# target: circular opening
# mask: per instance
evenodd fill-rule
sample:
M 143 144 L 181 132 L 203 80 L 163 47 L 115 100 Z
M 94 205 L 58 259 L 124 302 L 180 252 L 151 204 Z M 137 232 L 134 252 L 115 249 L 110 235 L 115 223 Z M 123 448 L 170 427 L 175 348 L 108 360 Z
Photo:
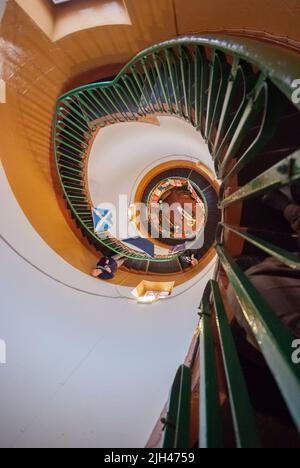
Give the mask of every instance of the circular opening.
M 207 206 L 200 190 L 191 180 L 181 177 L 170 177 L 160 181 L 149 194 L 147 205 L 148 215 L 148 231 L 150 236 L 158 238 L 162 241 L 169 243 L 168 241 L 176 241 L 178 244 L 194 240 L 200 232 L 204 229 L 207 217 Z

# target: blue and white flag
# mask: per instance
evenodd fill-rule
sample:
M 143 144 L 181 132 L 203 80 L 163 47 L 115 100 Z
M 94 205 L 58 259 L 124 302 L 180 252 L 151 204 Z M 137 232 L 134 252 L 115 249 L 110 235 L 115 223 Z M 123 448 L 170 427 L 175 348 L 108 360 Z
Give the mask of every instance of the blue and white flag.
M 111 209 L 99 208 L 93 208 L 93 215 L 94 231 L 97 233 L 101 233 L 109 231 L 113 228 L 115 222 L 114 218 L 114 214 L 112 210 Z

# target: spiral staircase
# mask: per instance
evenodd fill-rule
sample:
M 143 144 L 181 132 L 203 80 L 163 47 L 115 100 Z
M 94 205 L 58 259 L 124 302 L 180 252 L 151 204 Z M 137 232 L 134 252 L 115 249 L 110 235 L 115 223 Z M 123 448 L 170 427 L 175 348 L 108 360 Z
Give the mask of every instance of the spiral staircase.
M 204 251 L 214 244 L 219 260 L 214 279 L 208 285 L 200 306 L 200 319 L 188 362 L 180 367 L 173 385 L 168 406 L 155 430 L 149 446 L 161 445 L 166 448 L 209 447 L 226 446 L 224 429 L 232 428 L 233 445 L 239 447 L 260 447 L 261 439 L 255 420 L 250 389 L 255 380 L 255 375 L 246 378 L 232 334 L 225 306 L 225 284 L 231 283 L 277 387 L 291 418 L 290 424 L 294 431 L 300 432 L 300 368 L 290 361 L 292 337 L 237 264 L 237 256 L 252 255 L 263 259 L 271 255 L 292 269 L 300 269 L 296 237 L 287 223 L 261 202 L 262 195 L 290 185 L 300 179 L 300 134 L 297 130 L 300 123 L 300 103 L 292 103 L 293 83 L 300 75 L 299 55 L 291 50 L 250 39 L 212 36 L 188 36 L 159 44 L 140 52 L 111 82 L 98 82 L 72 90 L 58 99 L 53 127 L 53 146 L 59 180 L 70 214 L 83 234 L 96 249 L 104 253 L 117 253 L 127 257 L 127 267 L 132 271 L 145 273 L 149 271 L 167 273 L 180 271 L 178 254 L 148 258 L 145 254 L 130 249 L 116 239 L 98 237 L 94 231 L 86 172 L 88 157 L 94 136 L 99 129 L 118 123 L 136 121 L 145 116 L 175 116 L 188 122 L 200 133 L 207 143 L 221 187 L 219 198 L 212 192 L 208 201 L 211 219 Z M 191 428 L 197 418 L 200 414 L 199 433 L 191 439 Z M 175 170 L 171 175 L 184 175 Z M 241 246 L 237 255 L 237 245 Z

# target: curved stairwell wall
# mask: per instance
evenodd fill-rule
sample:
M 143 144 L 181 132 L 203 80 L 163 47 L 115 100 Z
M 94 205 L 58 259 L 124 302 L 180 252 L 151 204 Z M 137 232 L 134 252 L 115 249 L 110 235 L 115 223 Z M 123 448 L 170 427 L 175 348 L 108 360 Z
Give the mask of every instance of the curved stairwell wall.
M 7 366 L 1 366 L 1 420 L 0 443 L 1 448 L 12 447 L 50 448 L 79 447 L 142 447 L 149 434 L 168 391 L 169 385 L 178 363 L 184 354 L 194 328 L 195 314 L 192 305 L 198 302 L 201 289 L 195 288 L 187 294 L 176 299 L 176 305 L 162 303 L 149 310 L 146 306 L 139 308 L 133 303 L 101 299 L 75 292 L 55 283 L 34 270 L 16 256 L 1 242 L 0 247 L 1 261 L 7 266 L 1 270 L 1 286 L 6 292 L 1 304 L 1 337 L 7 343 Z
M 53 173 L 50 143 L 50 132 L 55 103 L 65 84 L 77 75 L 84 74 L 83 84 L 89 82 L 89 72 L 107 65 L 124 63 L 146 46 L 184 33 L 208 30 L 262 30 L 268 23 L 268 33 L 280 36 L 288 36 L 296 42 L 299 38 L 298 18 L 295 10 L 289 9 L 295 5 L 293 1 L 285 1 L 282 9 L 282 1 L 262 2 L 255 0 L 247 3 L 247 7 L 240 8 L 240 2 L 231 1 L 225 2 L 210 2 L 207 6 L 193 0 L 191 7 L 193 14 L 187 10 L 185 2 L 181 0 L 174 1 L 169 0 L 140 2 L 139 0 L 125 0 L 132 25 L 97 28 L 75 34 L 53 44 L 38 27 L 14 1 L 9 0 L 0 28 L 2 65 L 0 78 L 5 80 L 7 88 L 7 104 L 0 106 L 1 128 L 1 159 L 13 191 L 20 205 L 30 222 L 45 241 L 61 256 L 86 273 L 95 259 L 68 226 L 53 190 Z M 104 76 L 100 69 L 97 78 L 100 79 L 109 74 L 106 67 Z M 41 215 L 47 209 L 47 226 Z M 202 8 L 207 10 L 204 16 Z
M 7 103 L 0 105 L 1 131 L 1 160 L 13 191 L 22 209 L 33 226 L 45 241 L 63 258 L 84 272 L 88 272 L 95 261 L 95 257 L 90 252 L 71 230 L 62 212 L 61 207 L 55 193 L 53 160 L 50 142 L 52 121 L 56 100 L 63 90 L 64 83 L 78 73 L 106 65 L 126 61 L 145 45 L 174 34 L 173 26 L 168 27 L 162 32 L 161 28 L 153 29 L 148 18 L 148 13 L 155 2 L 146 2 L 141 13 L 145 19 L 137 22 L 131 27 L 117 27 L 109 29 L 110 33 L 104 28 L 96 28 L 91 31 L 78 33 L 57 43 L 52 43 L 14 1 L 9 1 L 0 30 L 2 62 L 1 78 L 5 80 L 7 91 Z M 164 23 L 165 8 L 159 8 L 156 14 L 159 23 Z M 103 77 L 99 71 L 99 78 Z
M 245 1 L 233 0 L 213 0 L 209 2 L 200 2 L 197 0 L 189 0 L 188 5 L 188 14 L 186 11 L 186 3 L 182 0 L 175 0 L 177 15 L 177 26 L 179 34 L 194 33 L 227 33 L 232 35 L 245 36 L 262 39 L 274 43 L 277 41 L 284 45 L 292 47 L 299 48 L 300 33 L 297 25 L 299 16 L 299 5 L 294 0 L 265 0 L 262 2 L 258 0 L 249 0 Z
M 176 298 L 176 306 L 171 311 L 168 302 L 155 305 L 154 313 L 142 315 L 127 302 L 120 312 L 111 300 L 80 296 L 49 278 L 33 272 L 30 266 L 1 244 L 1 257 L 8 268 L 2 270 L 2 286 L 6 292 L 1 327 L 3 337 L 7 339 L 11 366 L 0 369 L 5 377 L 1 404 L 7 429 L 1 441 L 2 446 L 85 445 L 121 446 L 142 445 L 166 394 L 177 364 L 181 360 L 195 321 L 195 308 L 203 291 L 197 287 Z M 105 64 L 125 62 L 145 46 L 176 35 L 179 31 L 170 10 L 172 2 L 152 0 L 139 11 L 140 1 L 127 1 L 133 26 L 112 28 L 108 37 L 106 28 L 77 34 L 55 44 L 51 43 L 11 0 L 0 30 L 4 57 L 2 75 L 7 83 L 7 104 L 0 105 L 1 125 L 1 159 L 11 187 L 21 208 L 34 229 L 59 256 L 86 272 L 95 258 L 83 245 L 69 227 L 53 190 L 50 142 L 50 130 L 55 101 L 65 83 L 75 75 Z M 283 2 L 273 2 L 273 16 L 269 15 L 270 2 L 247 2 L 249 10 L 240 17 L 229 15 L 238 2 L 226 2 L 226 15 L 220 5 L 218 23 L 213 15 L 209 15 L 204 27 L 199 13 L 199 29 L 216 25 L 223 30 L 255 28 L 262 30 L 261 19 L 268 18 L 269 32 L 280 35 L 292 30 L 293 39 L 299 39 L 297 10 L 281 9 Z M 22 228 L 17 230 L 14 219 L 3 216 L 9 235 L 14 236 L 22 249 Z M 176 1 L 174 5 L 181 8 L 182 18 L 191 17 L 185 2 Z M 108 385 L 96 370 L 100 362 L 103 366 L 103 375 L 112 377 Z M 135 430 L 135 434 L 127 434 L 129 416 Z M 33 248 L 38 238 L 35 234 L 35 240 L 28 238 L 29 249 Z M 119 418 L 106 426 L 99 421 L 111 421 L 112 414 Z M 147 369 L 147 375 L 137 375 L 136 369 Z M 111 406 L 104 407 L 113 394 L 115 400 Z M 166 350 L 166 332 L 171 345 Z M 99 410 L 99 394 L 104 402 Z M 128 324 L 130 334 L 124 333 Z M 53 269 L 58 265 L 55 259 Z
M 11 252 L 23 259 L 26 262 L 43 275 L 58 283 L 62 283 L 75 291 L 77 289 L 88 293 L 106 297 L 122 297 L 122 292 L 118 292 L 113 285 L 95 281 L 89 276 L 84 274 L 80 271 L 72 266 L 50 248 L 48 244 L 43 240 L 28 221 L 12 192 L 1 163 L 0 164 L 0 185 L 1 203 L 0 207 L 1 225 L 1 242 L 5 244 L 7 242 L 12 248 Z M 44 212 L 45 222 L 47 225 L 47 212 Z M 124 296 L 128 290 L 124 287 Z
M 9 245 L 0 238 L 1 274 L 1 293 L 0 338 L 5 339 L 7 347 L 7 366 L 0 366 L 1 388 L 0 410 L 1 414 L 0 447 L 142 447 L 153 425 L 157 413 L 168 390 L 170 380 L 194 330 L 195 308 L 203 291 L 201 284 L 191 282 L 176 290 L 176 297 L 151 307 L 137 305 L 135 300 L 130 300 L 130 289 L 99 282 L 83 274 L 59 257 L 38 235 L 26 219 L 12 193 L 0 165 L 0 199 L 1 235 L 9 241 Z M 204 272 L 203 285 L 213 276 L 211 267 Z M 129 418 L 132 429 L 127 430 Z
M 0 235 L 1 242 L 9 246 L 12 252 L 42 275 L 74 292 L 80 292 L 85 295 L 89 295 L 100 298 L 135 301 L 131 293 L 141 280 L 141 276 L 129 275 L 125 272 L 121 273 L 117 283 L 111 282 L 107 283 L 96 280 L 88 274 L 84 274 L 52 250 L 46 242 L 41 238 L 28 221 L 25 216 L 12 192 L 1 163 L 0 164 L 0 197 L 2 201 L 0 205 L 1 228 Z M 185 275 L 185 280 L 181 286 L 181 281 L 176 282 L 176 292 L 174 292 L 174 301 L 178 295 L 184 294 L 194 287 L 197 288 L 201 279 L 205 280 L 212 276 L 214 264 L 210 262 L 206 268 L 202 269 L 198 276 L 192 275 Z M 149 280 L 155 281 L 155 276 L 150 275 Z M 132 276 L 136 279 L 128 279 L 128 276 Z
M 174 117 L 158 117 L 158 126 L 145 123 L 133 123 L 118 124 L 108 127 L 100 131 L 93 144 L 88 163 L 89 179 L 89 188 L 94 206 L 106 201 L 117 205 L 119 193 L 127 195 L 130 202 L 134 196 L 133 190 L 142 174 L 147 172 L 152 167 L 158 166 L 162 163 L 179 159 L 190 161 L 196 165 L 198 161 L 209 167 L 213 172 L 214 168 L 207 146 L 200 134 L 189 124 Z M 110 183 L 113 179 L 114 184 Z

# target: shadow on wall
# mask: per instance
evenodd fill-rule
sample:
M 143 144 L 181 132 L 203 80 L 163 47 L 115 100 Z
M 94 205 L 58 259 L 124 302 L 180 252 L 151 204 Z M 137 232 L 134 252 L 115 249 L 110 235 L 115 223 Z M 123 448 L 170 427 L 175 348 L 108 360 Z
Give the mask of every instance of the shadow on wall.
M 47 0 L 15 0 L 18 4 L 44 32 L 50 40 L 54 42 L 76 32 L 101 26 L 114 25 L 131 25 L 131 21 L 124 0 L 78 0 L 75 2 L 69 2 L 55 5 Z

